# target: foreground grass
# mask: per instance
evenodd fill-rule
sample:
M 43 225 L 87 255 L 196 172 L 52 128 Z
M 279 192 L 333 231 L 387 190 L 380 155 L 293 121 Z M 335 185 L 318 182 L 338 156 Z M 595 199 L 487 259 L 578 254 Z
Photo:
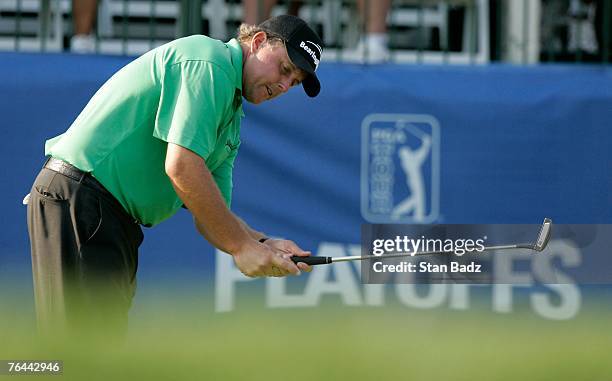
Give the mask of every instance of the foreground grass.
M 504 315 L 484 311 L 414 310 L 391 306 L 380 308 L 354 308 L 334 306 L 315 309 L 281 309 L 243 308 L 239 312 L 216 314 L 205 309 L 193 307 L 193 301 L 186 300 L 179 305 L 156 306 L 155 313 L 141 314 L 133 319 L 127 340 L 122 345 L 38 341 L 32 331 L 32 320 L 24 319 L 1 322 L 0 359 L 60 359 L 64 361 L 64 374 L 60 379 L 73 380 L 267 380 L 541 380 L 606 380 L 612 376 L 612 333 L 610 329 L 610 309 L 591 308 L 570 321 L 551 321 L 540 318 L 527 311 Z

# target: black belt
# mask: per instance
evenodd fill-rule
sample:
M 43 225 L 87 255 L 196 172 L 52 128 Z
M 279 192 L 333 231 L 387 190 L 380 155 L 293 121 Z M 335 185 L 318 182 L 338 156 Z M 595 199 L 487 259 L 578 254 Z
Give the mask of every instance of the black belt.
M 59 159 L 54 158 L 50 157 L 47 161 L 43 167 L 62 174 L 84 185 L 88 186 L 112 196 L 110 192 L 100 183 L 89 173 L 81 170 L 74 166 L 70 164 Z
M 76 167 L 68 163 L 56 158 L 50 157 L 45 164 L 44 168 L 57 172 L 74 180 L 86 186 L 94 189 L 98 191 L 108 198 L 118 209 L 122 213 L 136 224 L 140 224 L 140 222 L 132 218 L 125 210 L 119 202 L 105 187 L 88 172 L 83 171 Z M 144 226 L 150 226 L 149 224 Z

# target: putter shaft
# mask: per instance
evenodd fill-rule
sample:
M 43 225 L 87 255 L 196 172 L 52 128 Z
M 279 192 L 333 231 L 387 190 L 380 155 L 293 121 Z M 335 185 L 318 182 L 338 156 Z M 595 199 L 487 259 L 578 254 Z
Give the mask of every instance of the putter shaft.
M 400 257 L 448 254 L 452 254 L 452 251 L 425 251 L 413 253 L 396 253 L 377 256 L 372 255 L 360 256 L 330 257 L 317 256 L 307 257 L 292 256 L 291 259 L 295 264 L 302 262 L 311 265 L 315 265 L 328 264 L 338 262 L 356 261 Z M 535 242 L 522 244 L 498 245 L 485 247 L 481 252 L 497 250 L 520 249 L 527 249 L 539 252 L 544 250 L 550 238 L 552 229 L 552 219 L 545 218 Z

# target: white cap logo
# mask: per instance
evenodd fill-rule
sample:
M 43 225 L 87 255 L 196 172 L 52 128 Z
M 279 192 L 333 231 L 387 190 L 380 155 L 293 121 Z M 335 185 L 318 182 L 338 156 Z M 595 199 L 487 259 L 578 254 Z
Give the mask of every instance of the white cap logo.
M 301 41 L 299 46 L 313 59 L 315 66 L 315 71 L 316 71 L 319 65 L 320 61 L 315 51 L 307 45 L 305 44 L 311 44 L 314 48 L 314 49 L 318 50 L 319 56 L 320 58 L 322 54 L 322 48 L 318 45 L 315 43 L 311 41 Z

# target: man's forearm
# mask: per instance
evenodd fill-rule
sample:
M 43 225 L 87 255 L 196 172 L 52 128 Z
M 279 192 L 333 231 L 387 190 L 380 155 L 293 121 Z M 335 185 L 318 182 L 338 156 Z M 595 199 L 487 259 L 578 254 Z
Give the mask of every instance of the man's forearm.
M 239 217 L 236 216 L 236 217 L 243 227 L 246 230 L 250 237 L 258 241 L 262 239 L 263 238 L 267 238 L 267 237 L 264 233 L 257 231 L 253 229 L 243 220 Z
M 205 165 L 204 160 L 194 153 L 182 147 L 169 143 L 166 161 L 166 171 L 178 195 L 193 215 L 198 229 L 207 240 L 216 247 L 233 255 L 254 240 L 249 229 L 245 229 L 245 225 L 227 208 L 210 172 Z

